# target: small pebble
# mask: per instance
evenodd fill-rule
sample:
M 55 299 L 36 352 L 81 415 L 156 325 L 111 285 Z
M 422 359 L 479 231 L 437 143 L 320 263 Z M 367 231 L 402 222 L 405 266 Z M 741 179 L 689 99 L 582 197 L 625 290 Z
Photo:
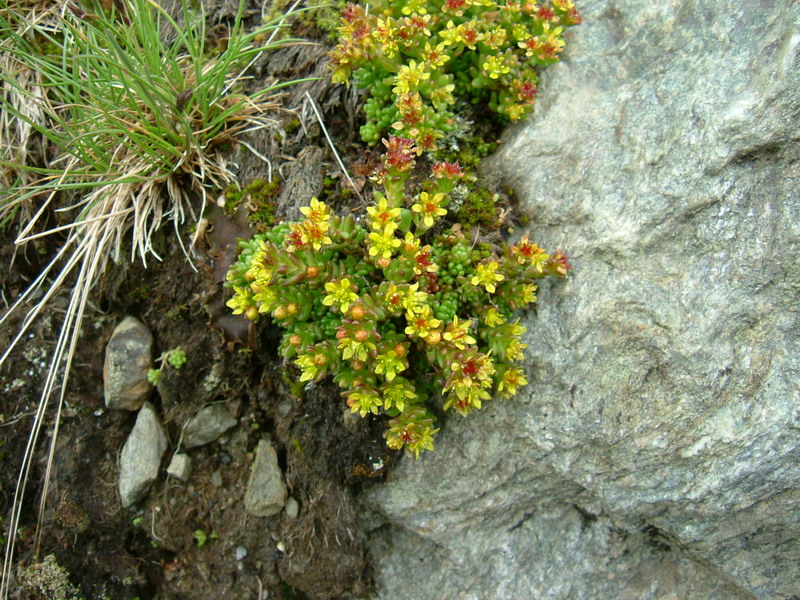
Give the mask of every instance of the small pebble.
M 221 472 L 218 470 L 212 473 L 210 477 L 211 482 L 213 486 L 218 488 L 222 486 L 223 482 Z
M 291 411 L 292 407 L 291 402 L 287 401 L 282 401 L 278 406 L 278 411 L 281 416 L 285 416 Z
M 237 546 L 235 550 L 235 557 L 237 561 L 241 561 L 242 560 L 247 556 L 248 552 L 246 548 L 242 546 Z
M 224 465 L 230 464 L 232 459 L 230 455 L 225 452 L 221 452 L 220 454 L 219 452 L 219 458 L 220 462 Z
M 184 482 L 188 480 L 190 476 L 192 468 L 191 458 L 187 455 L 182 453 L 176 453 L 173 457 L 167 469 L 168 474 L 179 479 Z
M 287 501 L 285 506 L 285 510 L 286 514 L 289 518 L 294 519 L 298 517 L 299 511 L 299 504 L 297 500 L 290 496 Z

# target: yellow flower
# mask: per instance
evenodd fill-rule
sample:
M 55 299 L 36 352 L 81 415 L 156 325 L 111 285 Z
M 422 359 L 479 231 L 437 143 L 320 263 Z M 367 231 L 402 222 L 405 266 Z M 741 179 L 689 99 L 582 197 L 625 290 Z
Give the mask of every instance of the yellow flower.
M 444 410 L 454 408 L 465 417 L 473 408 L 478 409 L 482 408 L 482 401 L 490 399 L 491 395 L 482 384 L 471 380 L 469 383 L 463 382 L 458 382 L 452 386 L 451 390 L 444 405 Z
M 483 285 L 488 293 L 494 293 L 496 290 L 495 283 L 504 280 L 504 276 L 496 271 L 500 267 L 497 262 L 493 261 L 487 264 L 480 264 L 476 266 L 477 275 L 473 276 L 470 283 L 474 286 Z
M 401 94 L 415 91 L 421 82 L 430 78 L 430 72 L 425 69 L 425 63 L 411 60 L 408 65 L 401 65 L 396 76 L 396 84 L 393 90 L 395 94 Z
M 330 217 L 330 212 L 328 207 L 322 202 L 321 202 L 316 198 L 312 198 L 308 207 L 301 207 L 299 211 L 312 222 L 320 225 L 327 224 Z
M 416 13 L 422 15 L 427 14 L 425 3 L 426 4 L 425 0 L 408 0 L 401 10 L 402 14 L 407 15 L 411 15 L 412 13 Z
M 326 371 L 328 363 L 327 357 L 322 352 L 312 353 L 299 353 L 294 363 L 302 370 L 300 381 L 302 382 L 314 379 L 319 379 Z
M 425 303 L 429 294 L 423 291 L 418 291 L 419 283 L 414 283 L 407 288 L 405 297 L 403 301 L 404 308 L 410 313 L 414 313 L 424 311 L 425 309 L 430 310 L 430 309 Z
M 445 52 L 449 44 L 445 42 L 442 42 L 433 47 L 429 42 L 426 42 L 421 58 L 428 63 L 431 68 L 435 69 L 440 67 L 450 60 L 451 56 Z
M 535 292 L 537 290 L 537 286 L 534 284 L 524 284 L 522 287 L 522 294 L 523 300 L 526 304 L 530 304 L 536 301 L 536 297 Z
M 383 404 L 379 396 L 373 393 L 352 392 L 347 399 L 347 403 L 353 413 L 358 412 L 362 418 L 366 416 L 370 412 L 376 415 L 378 414 L 378 408 Z
M 441 321 L 433 317 L 430 306 L 425 305 L 422 309 L 417 312 L 407 312 L 406 317 L 408 324 L 404 332 L 408 335 L 415 335 L 420 338 L 424 339 L 441 326 Z
M 483 69 L 491 79 L 497 79 L 502 75 L 510 72 L 510 67 L 506 59 L 502 54 L 497 56 L 488 56 L 482 66 Z
M 391 59 L 395 56 L 398 50 L 397 41 L 397 31 L 394 27 L 395 21 L 390 17 L 385 20 L 378 18 L 376 28 L 372 33 L 372 37 L 381 45 L 381 50 L 386 57 Z
M 467 344 L 475 344 L 476 340 L 470 335 L 469 331 L 472 321 L 470 320 L 459 322 L 458 317 L 454 316 L 452 323 L 448 324 L 443 335 L 444 339 L 460 350 L 464 350 Z
M 328 226 L 328 222 L 318 223 L 308 220 L 300 225 L 299 229 L 300 239 L 303 244 L 311 244 L 315 250 L 321 250 L 322 246 L 327 244 L 331 244 L 332 240 L 327 234 Z
M 379 375 L 384 375 L 387 381 L 391 382 L 398 373 L 403 371 L 407 368 L 405 362 L 400 358 L 398 356 L 395 350 L 390 350 L 383 354 L 378 354 L 376 358 L 375 373 Z
M 435 88 L 430 94 L 430 98 L 432 103 L 437 110 L 440 110 L 450 105 L 454 104 L 455 100 L 452 94 L 455 87 L 453 83 Z
M 351 289 L 351 283 L 346 277 L 338 282 L 332 281 L 325 284 L 325 290 L 329 293 L 323 299 L 323 305 L 330 306 L 337 305 L 342 313 L 346 312 L 350 305 L 358 299 L 358 295 Z
M 492 307 L 483 315 L 483 319 L 486 325 L 490 327 L 497 327 L 505 323 L 505 319 L 503 315 L 496 309 Z
M 419 203 L 412 205 L 412 211 L 419 213 L 423 217 L 423 221 L 426 227 L 432 227 L 436 218 L 447 214 L 447 210 L 440 206 L 445 201 L 445 197 L 443 193 L 438 193 L 431 197 L 427 192 L 422 192 L 419 198 Z
M 380 230 L 391 224 L 395 224 L 401 213 L 401 208 L 390 208 L 385 197 L 381 195 L 376 205 L 368 207 L 367 211 L 370 217 L 370 222 L 373 229 Z
M 505 108 L 505 112 L 511 121 L 517 121 L 523 118 L 528 111 L 528 107 L 523 104 L 512 104 Z
M 416 253 L 419 248 L 420 244 L 420 239 L 415 236 L 412 232 L 407 232 L 403 241 L 401 252 L 408 257 L 413 257 Z
M 506 398 L 514 396 L 517 392 L 518 388 L 523 386 L 528 383 L 521 369 L 515 367 L 511 367 L 504 372 L 498 384 L 498 392 L 502 395 L 500 396 Z
M 529 346 L 527 344 L 523 344 L 517 339 L 512 339 L 509 344 L 505 351 L 505 355 L 507 359 L 514 360 L 521 360 L 524 356 L 522 351 Z
M 234 296 L 227 301 L 225 305 L 233 310 L 233 314 L 241 314 L 246 312 L 250 307 L 255 305 L 251 291 L 249 288 L 243 288 L 234 286 Z
M 405 408 L 406 402 L 417 398 L 413 386 L 401 378 L 383 388 L 384 409 L 389 410 L 394 406 L 398 410 L 402 412 Z
M 369 234 L 368 238 L 370 242 L 369 255 L 386 259 L 391 258 L 394 249 L 400 246 L 401 240 L 394 237 L 394 231 L 396 227 L 395 223 L 390 223 L 384 228 L 383 232 L 373 232 Z
M 342 358 L 346 360 L 351 359 L 363 361 L 367 361 L 371 353 L 376 350 L 376 345 L 372 342 L 370 333 L 365 329 L 359 329 L 351 336 L 340 338 L 338 347 L 342 352 Z

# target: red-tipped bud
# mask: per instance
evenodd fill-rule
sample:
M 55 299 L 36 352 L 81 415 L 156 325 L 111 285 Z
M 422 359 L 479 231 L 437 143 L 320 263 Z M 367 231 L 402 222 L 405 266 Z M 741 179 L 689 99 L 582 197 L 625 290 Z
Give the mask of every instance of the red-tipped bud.
M 294 334 L 290 336 L 289 340 L 289 344 L 294 347 L 297 347 L 301 345 L 302 341 L 301 337 L 296 334 Z
M 401 138 L 390 134 L 389 140 L 383 139 L 382 143 L 386 146 L 387 150 L 383 158 L 383 164 L 386 169 L 395 169 L 399 171 L 409 171 L 414 167 L 417 150 L 412 140 Z
M 360 329 L 355 332 L 354 336 L 355 340 L 359 342 L 363 342 L 367 340 L 369 336 L 369 332 L 364 329 Z

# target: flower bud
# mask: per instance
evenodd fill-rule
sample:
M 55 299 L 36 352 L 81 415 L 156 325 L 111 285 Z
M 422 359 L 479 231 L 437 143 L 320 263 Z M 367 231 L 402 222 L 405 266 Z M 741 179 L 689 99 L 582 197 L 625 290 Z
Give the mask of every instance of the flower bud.
M 363 342 L 367 340 L 369 336 L 369 332 L 364 329 L 360 329 L 355 332 L 354 338 L 359 342 Z
M 309 278 L 315 278 L 319 275 L 320 271 L 319 267 L 318 267 L 314 265 L 311 265 L 306 268 L 306 276 Z
M 289 344 L 295 347 L 299 347 L 302 342 L 302 340 L 300 336 L 296 334 L 294 334 L 290 336 L 289 340 Z
M 366 366 L 364 361 L 358 360 L 357 360 L 353 362 L 353 368 L 357 370 L 361 370 L 362 369 Z
M 406 355 L 407 353 L 406 347 L 402 344 L 396 344 L 393 349 L 397 357 L 402 357 Z
M 285 307 L 281 305 L 276 308 L 273 312 L 273 316 L 278 319 L 285 319 L 288 315 L 286 307 Z
M 383 269 L 387 268 L 391 263 L 391 259 L 382 257 L 376 261 L 377 266 Z
M 252 306 L 248 307 L 245 313 L 246 318 L 252 321 L 254 321 L 258 318 L 259 314 L 258 310 L 256 306 Z
M 430 345 L 436 345 L 440 343 L 442 338 L 441 333 L 437 331 L 433 331 L 428 334 L 426 338 L 426 342 Z
M 328 361 L 327 357 L 323 354 L 319 353 L 314 356 L 314 363 L 316 366 L 320 366 L 320 367 L 325 365 L 329 362 Z
M 298 314 L 299 310 L 299 306 L 298 305 L 294 303 L 290 303 L 287 308 L 288 313 L 293 316 Z
M 337 340 L 341 340 L 349 336 L 346 330 L 342 329 L 338 329 L 335 336 Z
M 364 307 L 360 304 L 356 304 L 351 307 L 350 311 L 350 315 L 352 319 L 359 321 L 363 319 L 366 315 L 366 311 Z

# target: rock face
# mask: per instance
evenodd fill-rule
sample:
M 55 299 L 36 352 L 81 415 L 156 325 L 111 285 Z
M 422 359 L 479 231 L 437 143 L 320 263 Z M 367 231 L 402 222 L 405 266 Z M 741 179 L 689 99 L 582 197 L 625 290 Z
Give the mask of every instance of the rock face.
M 257 447 L 255 458 L 248 483 L 244 501 L 246 510 L 254 516 L 267 517 L 277 514 L 283 510 L 287 500 L 287 490 L 282 471 L 279 466 L 276 452 L 269 440 L 261 439 Z
M 138 410 L 153 390 L 147 379 L 147 372 L 152 366 L 152 335 L 145 325 L 133 317 L 126 317 L 115 329 L 106 348 L 104 368 L 104 393 L 106 406 L 111 409 Z
M 222 404 L 213 404 L 203 408 L 188 421 L 183 432 L 183 445 L 187 448 L 197 447 L 211 442 L 220 437 L 223 433 L 236 425 L 237 421 Z
M 123 506 L 128 507 L 145 496 L 151 485 L 158 476 L 161 460 L 168 444 L 167 438 L 161 421 L 154 407 L 149 403 L 145 403 L 139 411 L 135 425 L 122 450 L 120 458 L 120 471 L 119 490 Z
M 367 497 L 385 524 L 370 535 L 382 597 L 401 599 L 667 598 L 788 599 L 800 595 L 800 371 L 798 315 L 800 311 L 800 32 L 800 5 L 790 0 L 772 2 L 601 0 L 583 5 L 585 23 L 571 32 L 564 61 L 544 72 L 537 113 L 511 133 L 486 170 L 502 172 L 518 191 L 532 222 L 524 233 L 549 250 L 560 246 L 574 259 L 571 279 L 542 286 L 537 314 L 528 315 L 528 387 L 514 400 L 490 404 L 465 420 L 451 415 L 438 438 L 436 451 L 421 461 L 404 460 L 388 485 L 371 490 Z

